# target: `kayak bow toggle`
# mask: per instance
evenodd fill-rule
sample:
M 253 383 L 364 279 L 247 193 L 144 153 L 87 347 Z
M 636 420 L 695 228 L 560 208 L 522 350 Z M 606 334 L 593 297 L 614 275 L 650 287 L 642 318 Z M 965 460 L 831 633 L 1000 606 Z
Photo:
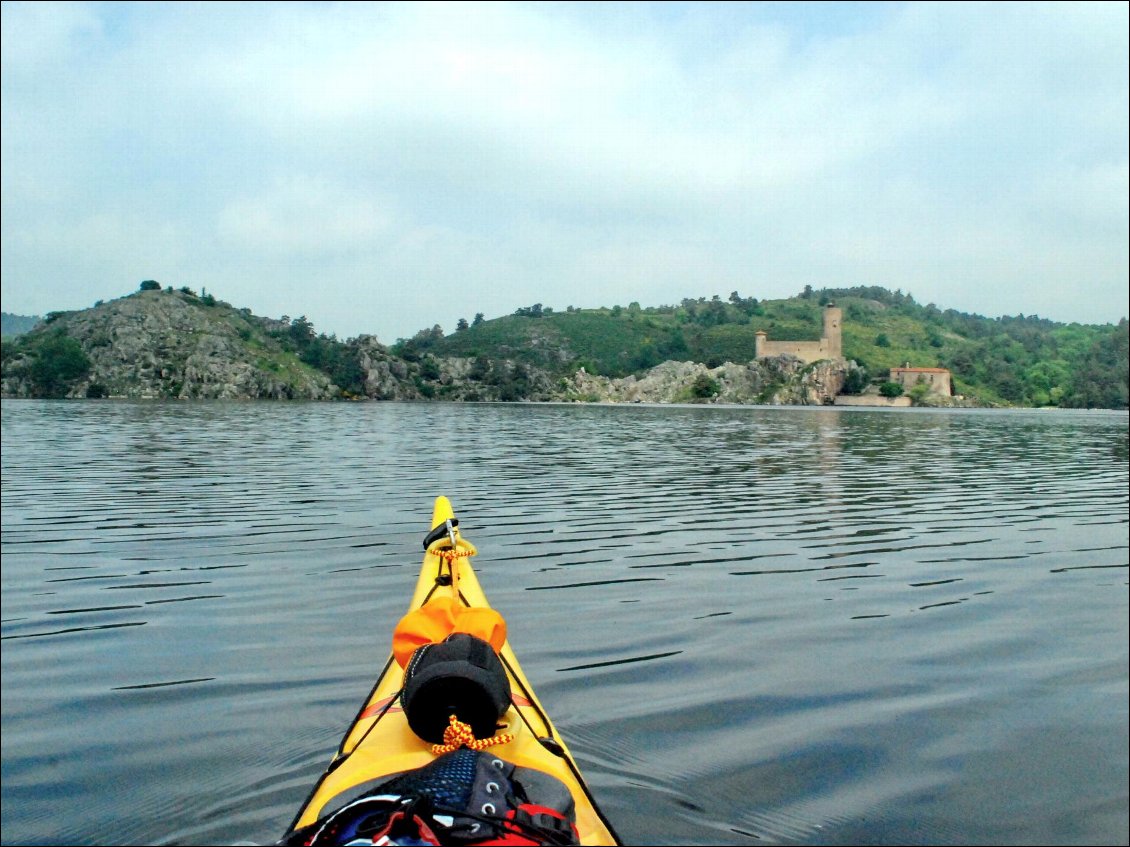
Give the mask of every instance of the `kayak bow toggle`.
M 444 745 L 433 745 L 432 750 L 438 756 L 465 746 L 472 750 L 477 751 L 493 746 L 511 742 L 514 737 L 512 733 L 505 733 L 482 739 L 476 738 L 470 725 L 459 720 L 456 714 L 452 714 L 449 719 L 449 725 L 444 732 Z

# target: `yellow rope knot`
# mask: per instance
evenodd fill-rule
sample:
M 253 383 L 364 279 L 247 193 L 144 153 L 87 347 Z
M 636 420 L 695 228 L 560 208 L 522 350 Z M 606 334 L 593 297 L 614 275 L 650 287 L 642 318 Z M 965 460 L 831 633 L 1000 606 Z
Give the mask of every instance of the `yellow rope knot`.
M 509 743 L 515 737 L 510 733 L 504 733 L 490 738 L 476 739 L 470 725 L 458 720 L 456 715 L 452 714 L 449 719 L 449 725 L 444 732 L 444 745 L 433 745 L 432 749 L 434 754 L 439 755 L 456 750 L 464 746 L 476 751 L 497 745 Z
M 459 558 L 469 557 L 474 555 L 474 551 L 468 549 L 448 548 L 445 548 L 434 551 L 436 556 L 450 563 Z

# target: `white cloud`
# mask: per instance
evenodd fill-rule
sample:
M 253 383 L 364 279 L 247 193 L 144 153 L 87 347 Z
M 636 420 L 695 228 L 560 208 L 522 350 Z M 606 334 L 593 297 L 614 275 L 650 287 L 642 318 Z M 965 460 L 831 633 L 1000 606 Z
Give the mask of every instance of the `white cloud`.
M 348 253 L 369 251 L 390 227 L 390 216 L 375 202 L 361 193 L 330 184 L 325 180 L 298 175 L 278 180 L 267 191 L 255 195 L 234 197 L 218 212 L 216 230 L 222 246 L 253 253 L 265 252 L 286 255 L 292 253 Z
M 2 289 L 6 304 L 31 295 L 13 280 L 38 278 L 40 293 L 80 270 L 46 247 L 52 228 L 60 245 L 93 220 L 141 221 L 170 255 L 163 266 L 197 288 L 214 276 L 216 294 L 241 305 L 316 315 L 314 306 L 296 301 L 317 280 L 321 330 L 396 337 L 480 311 L 497 315 L 539 301 L 553 306 L 665 301 L 737 290 L 757 296 L 787 296 L 804 285 L 886 284 L 963 311 L 1036 311 L 1061 320 L 1080 319 L 1086 302 L 1112 302 L 1113 296 L 1054 299 L 1047 293 L 1082 285 L 1068 262 L 1087 268 L 1087 291 L 1124 291 L 1127 269 L 1127 10 L 1124 4 L 883 4 L 824 8 L 802 4 L 458 4 L 4 4 Z M 117 253 L 129 283 L 157 272 L 127 268 L 138 257 L 129 225 L 106 228 L 94 257 Z M 373 302 L 364 311 L 349 306 L 359 283 Z M 1103 305 L 1082 320 L 1117 320 L 1121 315 Z
M 57 66 L 61 57 L 69 57 L 82 50 L 77 45 L 81 40 L 100 36 L 103 30 L 102 21 L 96 9 L 87 3 L 71 2 L 4 2 L 2 6 L 0 22 L 0 43 L 5 73 L 41 73 Z

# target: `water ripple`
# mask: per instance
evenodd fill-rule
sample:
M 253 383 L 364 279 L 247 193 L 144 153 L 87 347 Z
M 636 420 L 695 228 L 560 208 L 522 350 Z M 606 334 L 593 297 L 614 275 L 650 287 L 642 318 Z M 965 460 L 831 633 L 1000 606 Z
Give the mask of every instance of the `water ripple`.
M 3 401 L 2 469 L 4 836 L 14 842 L 274 843 L 338 742 L 382 662 L 418 571 L 422 526 L 436 494 L 449 494 L 480 553 L 475 565 L 488 593 L 504 614 L 523 665 L 621 834 L 631 843 L 730 843 L 738 839 L 793 843 L 1111 843 L 1126 839 L 1128 422 L 1125 414 L 614 406 L 430 404 L 75 403 Z M 121 785 L 131 787 L 128 821 L 121 815 Z

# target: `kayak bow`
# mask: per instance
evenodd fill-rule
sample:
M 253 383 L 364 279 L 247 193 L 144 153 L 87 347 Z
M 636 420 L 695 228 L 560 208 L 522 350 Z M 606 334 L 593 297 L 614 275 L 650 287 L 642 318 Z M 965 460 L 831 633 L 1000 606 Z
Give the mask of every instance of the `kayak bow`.
M 396 774 L 424 767 L 436 759 L 431 745 L 414 734 L 398 701 L 405 673 L 390 653 L 377 681 L 341 742 L 340 747 L 292 822 L 288 834 L 315 821 L 366 786 L 371 787 Z M 552 775 L 567 786 L 575 802 L 577 830 L 582 844 L 615 845 L 620 843 L 610 823 L 599 810 L 570 752 L 537 698 L 508 641 L 498 653 L 511 683 L 511 702 L 501 721 L 513 739 L 497 748 L 499 756 L 520 767 L 532 768 Z M 442 496 L 436 498 L 423 564 L 408 611 L 416 610 L 433 598 L 448 597 L 468 608 L 491 608 L 468 558 L 476 553 L 474 546 L 462 537 L 449 500 Z

